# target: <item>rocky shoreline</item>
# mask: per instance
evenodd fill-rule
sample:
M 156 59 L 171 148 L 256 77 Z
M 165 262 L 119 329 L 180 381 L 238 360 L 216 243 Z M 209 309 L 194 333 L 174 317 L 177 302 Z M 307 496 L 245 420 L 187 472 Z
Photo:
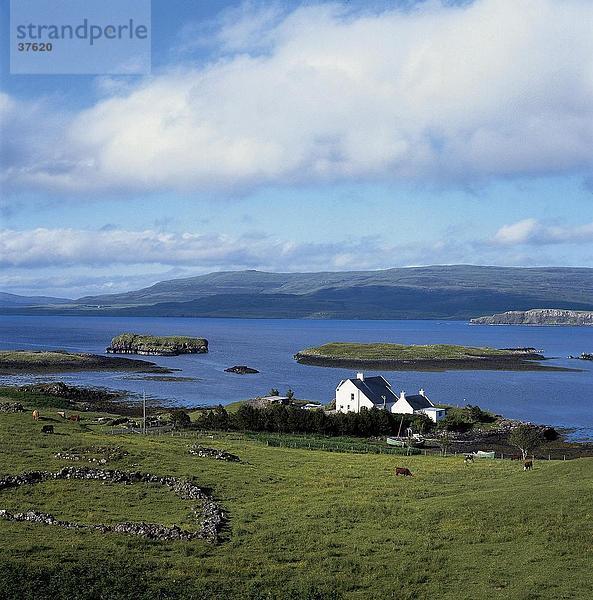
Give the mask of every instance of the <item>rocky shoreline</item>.
M 124 371 L 130 371 L 142 373 L 172 373 L 172 370 L 144 360 L 115 357 L 108 357 L 87 353 L 72 353 L 59 350 L 54 351 L 0 351 L 0 374 L 12 375 L 21 373 L 32 374 L 37 374 L 84 371 L 92 370 L 97 371 L 111 370 Z
M 495 370 L 518 371 L 579 371 L 574 369 L 543 364 L 537 361 L 546 360 L 540 355 L 534 356 L 518 353 L 514 356 L 502 357 L 476 357 L 464 359 L 432 359 L 398 360 L 364 359 L 338 358 L 320 355 L 316 355 L 299 352 L 294 357 L 298 363 L 313 366 L 354 369 L 362 369 L 396 371 L 435 371 L 458 370 Z
M 558 309 L 532 309 L 525 311 L 509 311 L 488 316 L 484 316 L 470 319 L 470 324 L 499 325 L 523 325 L 546 326 L 593 326 L 593 311 L 581 311 Z

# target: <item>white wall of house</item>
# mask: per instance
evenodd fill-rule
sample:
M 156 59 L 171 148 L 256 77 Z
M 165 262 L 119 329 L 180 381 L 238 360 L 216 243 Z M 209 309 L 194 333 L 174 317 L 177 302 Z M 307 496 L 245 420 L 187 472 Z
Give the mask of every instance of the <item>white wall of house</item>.
M 413 414 L 415 409 L 410 405 L 405 397 L 405 393 L 402 391 L 399 396 L 397 401 L 391 406 L 391 412 L 395 414 Z
M 362 408 L 370 409 L 374 406 L 378 408 L 384 408 L 388 411 L 395 414 L 424 414 L 436 423 L 445 417 L 446 413 L 444 409 L 437 408 L 433 406 L 422 409 L 415 410 L 412 405 L 408 402 L 404 391 L 400 392 L 399 396 L 395 402 L 386 402 L 384 406 L 380 405 L 375 405 L 355 384 L 352 380 L 348 379 L 340 382 L 336 389 L 336 411 L 344 413 L 351 412 L 360 412 Z M 357 379 L 364 381 L 364 375 L 358 372 Z M 430 402 L 426 396 L 423 389 L 418 393 L 423 396 Z
M 435 423 L 445 418 L 446 414 L 446 410 L 442 408 L 432 407 L 422 409 L 416 412 L 422 413 L 429 417 Z
M 364 407 L 370 410 L 373 406 L 373 403 L 356 387 L 352 381 L 348 380 L 343 380 L 336 389 L 336 410 L 339 412 L 360 412 L 360 409 Z

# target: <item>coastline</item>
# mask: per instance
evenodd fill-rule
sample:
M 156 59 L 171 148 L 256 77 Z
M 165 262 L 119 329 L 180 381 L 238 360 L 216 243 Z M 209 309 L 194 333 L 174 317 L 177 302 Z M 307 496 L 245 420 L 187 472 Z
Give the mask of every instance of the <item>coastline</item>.
M 0 375 L 45 374 L 86 371 L 128 371 L 140 373 L 157 373 L 162 374 L 175 372 L 174 370 L 160 366 L 150 361 L 118 357 L 107 357 L 91 353 L 74 353 L 57 350 L 51 351 L 34 351 L 30 350 L 22 351 L 0 351 Z
M 580 372 L 580 369 L 540 364 L 539 360 L 548 360 L 550 359 L 506 358 L 437 359 L 391 360 L 365 359 L 338 358 L 321 355 L 315 355 L 299 352 L 293 356 L 299 364 L 322 367 L 356 369 L 365 369 L 391 371 L 436 371 L 461 370 L 531 371 L 551 371 Z

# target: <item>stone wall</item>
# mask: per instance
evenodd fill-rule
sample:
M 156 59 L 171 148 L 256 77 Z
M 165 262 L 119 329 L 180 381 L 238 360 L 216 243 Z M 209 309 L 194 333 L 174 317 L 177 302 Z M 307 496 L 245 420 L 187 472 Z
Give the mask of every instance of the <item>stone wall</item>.
M 198 444 L 194 444 L 189 447 L 189 453 L 197 456 L 202 457 L 213 458 L 217 460 L 221 460 L 231 462 L 240 462 L 240 458 L 238 456 L 225 451 L 214 448 L 205 447 Z
M 24 407 L 21 403 L 16 402 L 0 402 L 0 412 L 9 413 L 18 413 L 26 411 Z
M 14 512 L 0 509 L 0 518 L 13 521 L 25 521 L 76 529 L 86 529 L 135 535 L 157 540 L 182 540 L 203 539 L 214 544 L 218 540 L 220 531 L 225 521 L 225 516 L 222 510 L 212 498 L 210 493 L 189 480 L 175 477 L 154 475 L 147 473 L 97 469 L 86 467 L 66 467 L 56 472 L 42 471 L 31 471 L 16 475 L 5 475 L 0 477 L 0 490 L 39 483 L 50 480 L 96 480 L 122 484 L 153 483 L 164 485 L 182 499 L 198 500 L 202 503 L 191 510 L 201 528 L 195 531 L 186 531 L 176 526 L 170 527 L 153 523 L 133 523 L 125 522 L 112 525 L 85 525 L 58 520 L 52 515 L 36 511 Z

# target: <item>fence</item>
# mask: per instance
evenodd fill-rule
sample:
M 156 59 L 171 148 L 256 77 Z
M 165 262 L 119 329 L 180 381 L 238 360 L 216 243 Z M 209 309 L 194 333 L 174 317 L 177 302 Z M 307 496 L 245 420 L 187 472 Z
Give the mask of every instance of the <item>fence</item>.
M 265 444 L 271 447 L 280 447 L 301 449 L 320 450 L 331 452 L 366 454 L 419 455 L 421 450 L 417 448 L 386 447 L 372 444 L 347 442 L 336 439 L 300 438 L 285 436 L 254 435 L 252 438 Z

